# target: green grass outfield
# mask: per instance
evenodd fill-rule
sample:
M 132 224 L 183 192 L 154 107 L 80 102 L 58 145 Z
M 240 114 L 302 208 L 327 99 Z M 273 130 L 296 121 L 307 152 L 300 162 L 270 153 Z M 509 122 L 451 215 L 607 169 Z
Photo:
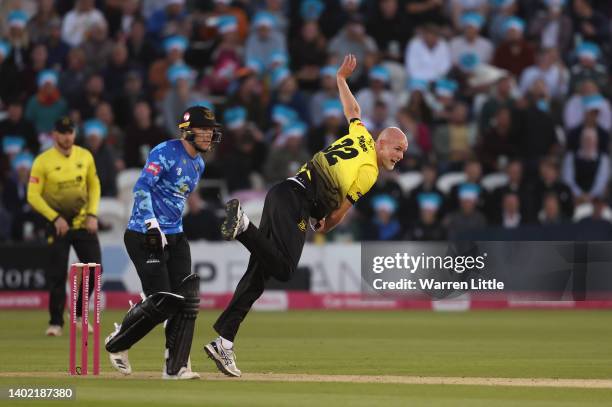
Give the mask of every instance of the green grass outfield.
M 46 313 L 38 311 L 0 311 L 0 398 L 9 386 L 72 386 L 76 389 L 78 404 L 93 406 L 160 406 L 181 405 L 214 406 L 330 406 L 342 403 L 347 406 L 579 406 L 612 405 L 612 387 L 606 388 L 444 384 L 408 384 L 384 383 L 384 377 L 407 376 L 503 378 L 544 378 L 612 380 L 612 311 L 491 311 L 460 313 L 418 312 L 335 312 L 325 311 L 273 313 L 252 313 L 244 323 L 236 345 L 238 366 L 246 374 L 244 379 L 224 379 L 201 351 L 202 345 L 213 337 L 211 326 L 218 312 L 202 312 L 199 317 L 192 353 L 193 368 L 204 375 L 203 380 L 187 382 L 158 381 L 163 361 L 163 329 L 157 328 L 130 351 L 130 361 L 135 372 L 146 372 L 131 378 L 123 378 L 113 373 L 104 351 L 101 356 L 104 377 L 69 377 L 66 372 L 68 367 L 68 336 L 50 338 L 43 336 L 47 320 Z M 317 375 L 353 375 L 384 376 L 381 383 L 333 382 L 320 382 Z M 0 405 L 76 405 L 69 401 L 13 401 L 0 399 Z M 103 337 L 112 330 L 112 323 L 121 319 L 122 313 L 103 312 Z M 262 374 L 247 380 L 249 373 L 274 373 L 277 381 L 261 379 Z M 292 380 L 292 375 L 300 375 L 302 381 Z

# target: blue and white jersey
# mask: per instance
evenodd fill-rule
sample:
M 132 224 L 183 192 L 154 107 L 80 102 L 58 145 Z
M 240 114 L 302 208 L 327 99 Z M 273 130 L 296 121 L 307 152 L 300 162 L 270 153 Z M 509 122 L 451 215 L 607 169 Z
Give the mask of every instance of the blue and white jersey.
M 182 215 L 187 197 L 197 187 L 205 166 L 204 159 L 198 154 L 194 159 L 189 155 L 180 140 L 170 140 L 157 145 L 150 153 L 146 164 L 134 188 L 134 204 L 127 228 L 130 230 L 146 234 L 147 228 L 144 221 L 156 217 L 162 231 L 166 234 L 182 233 Z

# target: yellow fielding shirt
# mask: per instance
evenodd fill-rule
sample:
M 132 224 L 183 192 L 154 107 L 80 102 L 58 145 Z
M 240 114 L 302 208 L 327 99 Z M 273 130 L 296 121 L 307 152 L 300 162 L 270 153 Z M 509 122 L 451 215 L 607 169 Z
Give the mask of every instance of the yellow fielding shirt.
M 315 154 L 311 162 L 319 178 L 317 192 L 317 199 L 323 202 L 325 206 L 333 210 L 338 208 L 346 196 L 353 205 L 362 195 L 369 191 L 376 181 L 379 172 L 374 140 L 363 124 L 359 119 L 352 119 L 349 128 L 349 134 L 337 140 L 325 149 Z M 306 170 L 306 164 L 301 170 Z
M 50 221 L 54 221 L 59 215 L 67 220 L 72 229 L 82 229 L 87 215 L 97 215 L 101 189 L 93 157 L 89 151 L 78 146 L 73 146 L 70 156 L 66 156 L 53 147 L 42 153 L 34 160 L 28 187 L 27 200 L 32 207 Z

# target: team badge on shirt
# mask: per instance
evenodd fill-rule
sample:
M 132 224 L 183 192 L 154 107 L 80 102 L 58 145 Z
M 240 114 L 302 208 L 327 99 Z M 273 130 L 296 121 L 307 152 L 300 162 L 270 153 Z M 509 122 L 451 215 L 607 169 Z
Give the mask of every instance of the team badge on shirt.
M 160 165 L 159 165 L 155 163 L 151 163 L 147 166 L 146 171 L 156 176 L 160 173 L 161 169 Z
M 301 232 L 305 232 L 306 230 L 306 224 L 305 220 L 302 219 L 298 224 L 298 228 Z

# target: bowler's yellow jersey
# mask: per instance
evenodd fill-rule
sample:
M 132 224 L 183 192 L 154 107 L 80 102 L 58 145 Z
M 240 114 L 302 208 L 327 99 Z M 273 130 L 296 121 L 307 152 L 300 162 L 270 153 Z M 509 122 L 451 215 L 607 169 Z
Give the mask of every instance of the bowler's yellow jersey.
M 97 216 L 100 199 L 100 182 L 97 175 L 93 157 L 89 151 L 78 146 L 73 146 L 70 155 L 66 156 L 53 147 L 42 153 L 34 160 L 29 181 L 27 197 L 29 204 L 51 222 L 60 216 L 67 220 L 71 228 L 76 229 L 82 228 L 87 215 Z
M 315 154 L 311 162 L 312 167 L 316 170 L 319 179 L 317 183 L 317 199 L 321 201 L 332 210 L 337 209 L 346 197 L 353 204 L 373 186 L 379 174 L 374 140 L 363 124 L 359 119 L 352 119 L 349 128 L 349 134 L 337 140 L 325 149 Z M 301 169 L 306 170 L 307 164 Z

